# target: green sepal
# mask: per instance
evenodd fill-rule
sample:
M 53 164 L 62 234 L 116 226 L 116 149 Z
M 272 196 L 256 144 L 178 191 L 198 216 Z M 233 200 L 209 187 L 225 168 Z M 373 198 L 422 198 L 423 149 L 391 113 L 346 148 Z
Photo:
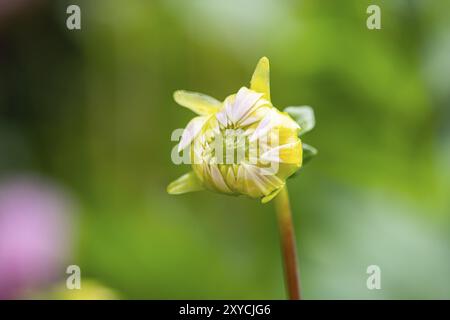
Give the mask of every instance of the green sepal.
M 314 128 L 315 124 L 315 119 L 314 112 L 312 108 L 308 106 L 290 106 L 286 108 L 285 107 L 284 112 L 288 113 L 291 118 L 298 123 L 300 127 L 299 136 L 300 136 L 310 131 Z
M 315 148 L 307 144 L 303 143 L 302 145 L 303 151 L 303 165 L 304 165 L 310 161 L 310 160 L 318 154 L 318 150 Z

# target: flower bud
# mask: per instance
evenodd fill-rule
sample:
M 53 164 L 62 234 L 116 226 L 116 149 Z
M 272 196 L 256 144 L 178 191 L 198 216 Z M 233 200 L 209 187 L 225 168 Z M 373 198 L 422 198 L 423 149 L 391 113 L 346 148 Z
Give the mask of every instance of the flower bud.
M 285 112 L 281 112 L 273 106 L 270 100 L 269 71 L 269 60 L 264 57 L 259 62 L 253 75 L 250 88 L 243 87 L 235 94 L 229 96 L 222 102 L 202 94 L 184 91 L 175 91 L 174 98 L 177 103 L 192 110 L 199 115 L 190 121 L 183 132 L 178 148 L 178 152 L 189 152 L 189 158 L 193 170 L 170 184 L 167 189 L 171 195 L 206 189 L 231 195 L 246 195 L 253 198 L 262 198 L 262 202 L 270 201 L 283 187 L 287 178 L 297 171 L 302 166 L 302 144 L 299 137 L 300 125 Z

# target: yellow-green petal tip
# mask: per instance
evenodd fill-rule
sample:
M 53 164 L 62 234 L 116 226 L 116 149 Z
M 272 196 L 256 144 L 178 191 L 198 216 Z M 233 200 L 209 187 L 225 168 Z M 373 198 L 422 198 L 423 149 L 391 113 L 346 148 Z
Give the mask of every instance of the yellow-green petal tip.
M 197 177 L 194 172 L 190 172 L 185 174 L 169 184 L 166 190 L 169 194 L 174 195 L 182 194 L 196 191 L 203 190 L 203 187 L 200 180 Z
M 209 115 L 218 111 L 221 107 L 221 102 L 214 98 L 201 93 L 193 92 L 182 90 L 176 90 L 173 95 L 174 100 L 180 105 L 187 108 L 196 113 L 200 115 Z
M 250 82 L 250 86 L 252 90 L 259 92 L 264 94 L 264 99 L 270 100 L 270 68 L 269 59 L 264 56 L 258 62 Z
M 263 203 L 264 204 L 269 202 L 278 195 L 279 192 L 283 189 L 284 185 L 284 183 L 282 186 L 277 189 L 273 191 L 272 192 L 261 199 L 261 203 Z

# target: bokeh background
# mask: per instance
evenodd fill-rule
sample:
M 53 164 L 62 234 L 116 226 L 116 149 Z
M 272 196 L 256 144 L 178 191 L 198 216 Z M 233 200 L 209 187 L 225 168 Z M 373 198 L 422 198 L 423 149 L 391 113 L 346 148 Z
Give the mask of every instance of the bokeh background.
M 297 236 L 303 294 L 306 299 L 418 299 L 450 299 L 450 26 L 448 1 L 262 1 L 100 0 L 92 1 L 0 0 L 0 298 L 46 297 L 57 286 L 64 285 L 67 265 L 75 264 L 81 267 L 82 277 L 123 298 L 156 299 L 281 299 L 285 298 L 278 233 L 273 204 L 203 192 L 173 197 L 165 193 L 167 184 L 190 168 L 171 163 L 171 131 L 185 126 L 193 114 L 175 104 L 171 95 L 176 88 L 203 92 L 222 99 L 248 83 L 258 58 L 268 56 L 271 62 L 272 99 L 276 106 L 313 105 L 318 125 L 303 140 L 319 149 L 319 155 L 288 182 Z M 382 30 L 366 29 L 367 5 L 379 4 L 382 11 Z M 80 5 L 82 30 L 69 31 L 66 26 L 68 4 Z M 381 267 L 381 290 L 366 289 L 367 267 L 373 264 Z

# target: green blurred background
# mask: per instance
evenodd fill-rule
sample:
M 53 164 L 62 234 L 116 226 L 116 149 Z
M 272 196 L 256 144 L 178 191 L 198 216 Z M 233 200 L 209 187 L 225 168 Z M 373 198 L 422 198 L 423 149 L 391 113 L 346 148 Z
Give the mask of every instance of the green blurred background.
M 205 192 L 170 197 L 165 190 L 167 184 L 190 168 L 172 164 L 170 155 L 175 143 L 170 141 L 171 131 L 185 126 L 193 114 L 175 104 L 171 95 L 177 88 L 198 91 L 222 99 L 248 83 L 258 58 L 268 56 L 271 62 L 272 100 L 276 106 L 311 105 L 316 113 L 317 127 L 303 139 L 319 149 L 319 155 L 288 183 L 297 235 L 303 295 L 308 299 L 331 299 L 450 298 L 450 26 L 448 1 L 200 1 L 166 1 L 120 0 L 72 1 L 21 0 L 13 9 L 5 0 L 0 8 L 0 176 L 25 172 L 44 176 L 61 185 L 76 199 L 79 209 L 75 247 L 69 263 L 80 265 L 84 277 L 94 279 L 118 292 L 122 298 L 285 299 L 278 233 L 273 204 Z M 66 27 L 66 8 L 70 4 L 80 5 L 82 30 L 69 31 Z M 382 12 L 382 30 L 367 30 L 367 5 L 379 4 Z M 381 290 L 366 289 L 366 267 L 374 264 L 381 267 Z

